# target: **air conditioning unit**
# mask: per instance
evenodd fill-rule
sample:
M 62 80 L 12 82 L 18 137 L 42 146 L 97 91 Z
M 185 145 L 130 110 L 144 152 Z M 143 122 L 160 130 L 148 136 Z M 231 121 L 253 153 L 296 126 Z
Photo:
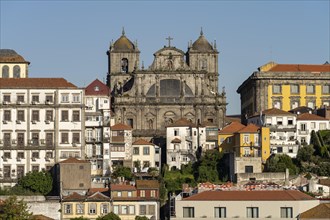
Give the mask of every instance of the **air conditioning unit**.
M 37 101 L 32 101 L 33 106 L 34 105 L 39 104 L 39 102 Z
M 7 101 L 3 101 L 4 106 L 5 105 L 8 105 L 10 103 Z
M 45 120 L 46 125 L 47 124 L 50 124 L 50 120 Z
M 17 125 L 18 124 L 21 124 L 21 121 L 20 120 L 16 120 Z
M 32 120 L 32 124 L 36 124 L 38 122 L 36 120 Z

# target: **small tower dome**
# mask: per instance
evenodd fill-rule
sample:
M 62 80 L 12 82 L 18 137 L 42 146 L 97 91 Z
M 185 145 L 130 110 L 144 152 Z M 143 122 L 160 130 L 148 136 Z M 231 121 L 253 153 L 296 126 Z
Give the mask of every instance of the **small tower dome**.
M 192 49 L 197 51 L 202 52 L 214 51 L 214 48 L 213 47 L 207 40 L 204 36 L 203 33 L 203 31 L 201 30 L 199 38 L 192 44 Z
M 136 49 L 135 45 L 125 36 L 125 32 L 123 28 L 122 35 L 119 39 L 118 38 L 115 42 L 115 43 L 109 48 L 114 51 L 119 52 L 135 51 Z

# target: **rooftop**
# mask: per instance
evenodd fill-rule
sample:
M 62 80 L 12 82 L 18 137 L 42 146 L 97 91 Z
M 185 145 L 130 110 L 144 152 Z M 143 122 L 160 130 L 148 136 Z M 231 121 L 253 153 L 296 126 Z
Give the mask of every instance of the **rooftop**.
M 232 122 L 228 125 L 223 128 L 223 129 L 219 131 L 219 134 L 231 134 L 237 132 L 245 127 L 246 126 L 240 123 L 241 122 L 234 121 Z
M 117 130 L 117 131 L 120 130 L 132 130 L 132 127 L 128 125 L 120 123 L 119 123 L 117 124 L 116 124 L 112 126 L 111 125 L 111 129 L 112 131 Z
M 311 120 L 315 121 L 322 120 L 328 121 L 329 120 L 325 118 L 314 114 L 306 113 L 302 113 L 304 114 L 300 114 L 297 116 L 297 120 Z
M 50 89 L 77 89 L 77 86 L 69 82 L 63 78 L 0 78 L 0 87 L 3 89 L 25 89 L 29 88 L 38 89 L 45 89 L 43 88 Z

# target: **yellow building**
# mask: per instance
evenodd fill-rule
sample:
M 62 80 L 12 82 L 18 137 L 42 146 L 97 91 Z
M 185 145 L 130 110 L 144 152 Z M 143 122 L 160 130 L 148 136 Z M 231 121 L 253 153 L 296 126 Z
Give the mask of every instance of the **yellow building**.
M 108 187 L 103 189 L 94 189 L 96 190 L 91 189 L 86 195 L 82 195 L 75 192 L 67 196 L 63 197 L 61 204 L 61 219 L 68 220 L 72 218 L 81 217 L 87 218 L 93 220 L 100 216 L 106 215 L 106 214 L 110 213 L 110 202 L 109 191 Z
M 269 128 L 263 127 L 259 127 L 253 124 L 249 124 L 245 126 L 238 122 L 232 122 L 219 132 L 219 150 L 225 153 L 234 153 L 235 157 L 260 157 L 264 163 L 270 155 Z
M 258 71 L 254 72 L 250 77 L 241 84 L 237 90 L 241 97 L 241 110 L 242 120 L 258 112 L 275 107 L 276 108 L 286 111 L 302 106 L 306 106 L 312 108 L 318 108 L 325 105 L 330 106 L 330 66 L 328 62 L 322 65 L 290 64 L 279 64 L 272 62 L 270 62 L 258 68 Z

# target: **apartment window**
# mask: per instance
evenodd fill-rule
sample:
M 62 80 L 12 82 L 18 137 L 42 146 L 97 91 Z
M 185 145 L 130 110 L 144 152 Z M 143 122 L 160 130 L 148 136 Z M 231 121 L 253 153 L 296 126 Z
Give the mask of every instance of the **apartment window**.
M 76 214 L 84 214 L 84 204 L 76 204 Z
M 61 143 L 68 143 L 69 142 L 68 133 L 61 133 Z
M 279 117 L 277 119 L 276 117 L 277 125 L 283 125 L 283 118 Z
M 32 102 L 34 102 L 38 103 L 39 101 L 39 95 L 32 95 Z
M 24 146 L 24 133 L 18 133 L 17 136 L 17 145 L 20 146 Z
M 150 161 L 143 161 L 143 168 L 147 168 L 150 167 Z
M 46 102 L 52 103 L 53 101 L 53 96 L 51 95 L 46 95 Z
M 326 123 L 320 123 L 319 126 L 319 130 L 326 130 Z
M 281 214 L 281 218 L 293 218 L 293 208 L 291 207 L 282 207 L 280 208 Z
M 179 131 L 180 130 L 176 129 L 174 131 L 174 136 L 178 136 L 179 135 Z
M 315 89 L 314 85 L 307 85 L 306 88 L 306 93 L 309 94 L 314 94 L 315 93 Z
M 11 153 L 9 152 L 4 152 L 4 158 L 6 158 L 10 159 L 11 157 Z
M 53 121 L 53 110 L 46 110 L 46 120 Z
M 281 85 L 273 85 L 273 94 L 281 94 Z
M 325 94 L 329 94 L 330 92 L 330 85 L 323 85 L 322 88 L 322 93 Z
M 17 168 L 17 177 L 18 179 L 23 177 L 24 175 L 24 169 L 25 171 L 24 165 L 18 165 Z
M 307 107 L 314 109 L 315 105 L 315 102 L 313 101 L 308 101 L 307 103 Z
M 69 94 L 62 94 L 61 97 L 61 102 L 64 103 L 68 103 L 69 101 Z
M 243 139 L 244 144 L 245 143 L 249 143 L 250 141 L 249 135 L 248 134 L 244 134 Z
M 61 121 L 68 121 L 69 120 L 68 111 L 69 110 L 62 110 L 61 113 Z
M 72 143 L 80 143 L 80 133 L 73 133 L 72 136 Z
M 277 153 L 283 153 L 283 147 L 277 147 Z
M 39 172 L 39 165 L 33 165 L 32 168 L 32 172 Z
M 155 215 L 155 205 L 148 205 L 148 214 L 151 215 Z
M 17 154 L 17 158 L 22 159 L 24 158 L 24 152 L 18 152 Z
M 46 146 L 52 146 L 53 144 L 53 133 L 46 133 Z
M 11 166 L 4 166 L 3 168 L 4 178 L 10 178 L 11 170 Z
M 316 123 L 315 122 L 311 122 L 310 126 L 312 128 L 310 129 L 315 129 L 316 127 Z
M 25 121 L 24 114 L 24 110 L 17 110 L 17 120 L 21 121 Z
M 293 125 L 293 118 L 288 118 L 288 125 Z
M 226 207 L 215 207 L 214 210 L 214 217 L 217 218 L 226 218 Z
M 96 214 L 96 204 L 95 203 L 91 203 L 90 205 L 89 203 L 89 214 Z
M 176 157 L 172 157 L 171 160 L 173 162 L 177 161 L 176 160 Z
M 156 191 L 155 190 L 151 190 L 150 193 L 151 198 L 152 197 L 156 197 Z
M 257 207 L 247 207 L 247 218 L 259 218 L 259 208 Z
M 143 147 L 143 155 L 149 155 L 150 153 L 150 152 L 149 149 L 150 151 L 149 147 Z
M 4 146 L 10 146 L 11 144 L 11 133 L 4 133 L 4 137 L 3 135 L 4 139 Z
M 159 148 L 155 148 L 155 154 L 159 154 L 160 150 Z
M 131 205 L 129 207 L 129 213 L 130 215 L 134 215 L 135 213 L 135 206 Z
M 133 128 L 134 124 L 134 120 L 132 118 L 128 118 L 127 121 L 127 125 L 128 125 Z
M 145 197 L 145 190 L 141 190 L 140 193 L 140 197 Z
M 39 133 L 32 133 L 32 145 L 36 146 L 39 145 Z
M 32 152 L 32 158 L 39 158 L 39 152 Z
M 183 217 L 186 218 L 194 218 L 194 207 L 183 207 Z
M 113 213 L 118 215 L 119 213 L 119 206 L 118 205 L 114 205 L 113 208 Z
M 245 173 L 253 173 L 253 166 L 245 166 Z
M 11 98 L 10 95 L 4 95 L 3 97 L 3 101 L 6 102 L 10 103 L 11 102 Z
M 133 147 L 133 154 L 135 155 L 139 155 L 139 147 Z
M 75 121 L 80 121 L 80 112 L 78 111 L 73 111 L 72 120 Z
M 292 85 L 290 86 L 291 92 L 291 94 L 298 94 L 299 92 L 299 85 Z
M 67 214 L 72 214 L 72 204 L 64 204 L 64 213 Z
M 73 94 L 73 102 L 77 102 L 75 103 L 80 102 L 80 94 Z
M 107 204 L 101 204 L 101 213 L 105 214 L 109 213 L 109 205 Z
M 53 158 L 53 153 L 51 152 L 46 152 L 46 158 Z
M 39 121 L 39 110 L 32 110 L 32 121 Z
M 4 120 L 7 121 L 11 121 L 11 110 L 4 110 Z
M 122 205 L 121 208 L 121 214 L 128 214 L 128 207 L 124 205 Z
M 128 197 L 132 197 L 132 192 L 130 191 L 128 191 L 127 194 Z
M 306 124 L 304 123 L 300 125 L 300 130 L 302 131 L 306 131 Z
M 6 65 L 2 67 L 2 78 L 9 78 L 9 67 Z
M 25 103 L 23 102 L 25 102 L 24 99 L 24 95 L 17 95 L 17 102 Z
M 140 205 L 139 210 L 139 215 L 146 215 L 146 205 Z

